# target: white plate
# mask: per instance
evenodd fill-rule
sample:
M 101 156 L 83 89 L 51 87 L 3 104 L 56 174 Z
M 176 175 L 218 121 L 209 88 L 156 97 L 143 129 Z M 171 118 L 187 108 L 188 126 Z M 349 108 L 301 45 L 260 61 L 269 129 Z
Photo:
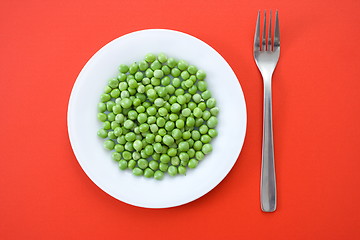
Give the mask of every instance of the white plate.
M 243 93 L 237 78 L 231 68 L 218 52 L 202 41 L 190 35 L 176 31 L 160 29 L 151 29 L 131 33 L 118 38 L 109 43 L 99 50 L 86 64 L 80 73 L 73 87 L 68 106 L 68 129 L 70 141 L 76 157 L 81 166 L 90 179 L 105 192 L 117 199 L 132 205 L 149 208 L 163 208 L 181 205 L 197 199 L 207 193 L 223 180 L 235 163 L 242 148 L 246 130 L 246 107 Z M 109 79 L 116 76 L 118 72 L 118 66 L 123 63 L 130 64 L 143 59 L 147 52 L 158 53 L 163 52 L 169 56 L 179 59 L 183 59 L 207 72 L 208 87 L 217 101 L 220 112 L 218 117 L 219 123 L 217 127 L 219 134 L 212 142 L 213 152 L 205 157 L 195 169 L 188 170 L 187 175 L 172 177 L 166 175 L 162 181 L 133 176 L 130 170 L 123 171 L 119 170 L 117 163 L 111 159 L 111 153 L 103 148 L 103 141 L 96 134 L 101 125 L 97 118 L 97 105 L 101 94 Z

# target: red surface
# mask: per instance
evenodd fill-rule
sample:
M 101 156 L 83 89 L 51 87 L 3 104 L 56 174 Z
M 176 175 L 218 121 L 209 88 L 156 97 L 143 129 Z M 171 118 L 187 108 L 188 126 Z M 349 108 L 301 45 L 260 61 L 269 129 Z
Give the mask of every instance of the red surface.
M 0 183 L 0 239 L 266 239 L 360 239 L 360 148 L 360 54 L 358 41 L 360 37 L 360 1 L 356 0 L 250 1 L 241 0 L 221 1 L 115 1 L 23 1 L 1 0 L 0 5 L 0 92 L 1 96 Z M 213 46 L 232 66 L 243 88 L 248 108 L 248 129 L 243 149 L 235 166 L 223 182 L 207 195 L 187 205 L 170 209 L 155 210 L 138 208 L 123 203 L 107 195 L 88 179 L 76 160 L 68 139 L 66 121 L 67 105 L 71 89 L 78 74 L 85 63 L 100 47 L 117 37 L 130 32 L 148 28 L 168 28 L 192 34 Z M 259 9 L 280 9 L 281 57 L 274 76 L 273 91 L 275 145 L 278 191 L 278 210 L 270 215 L 260 212 L 259 198 L 262 122 L 262 80 L 252 58 L 252 45 L 256 15 Z

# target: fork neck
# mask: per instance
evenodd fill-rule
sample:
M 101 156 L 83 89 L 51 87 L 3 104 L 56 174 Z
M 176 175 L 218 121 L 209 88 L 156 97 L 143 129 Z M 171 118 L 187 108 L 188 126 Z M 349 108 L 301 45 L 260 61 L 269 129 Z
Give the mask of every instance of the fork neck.
M 272 77 L 272 74 L 274 73 L 271 72 L 262 72 L 262 75 L 264 84 L 268 85 L 269 84 L 271 88 Z

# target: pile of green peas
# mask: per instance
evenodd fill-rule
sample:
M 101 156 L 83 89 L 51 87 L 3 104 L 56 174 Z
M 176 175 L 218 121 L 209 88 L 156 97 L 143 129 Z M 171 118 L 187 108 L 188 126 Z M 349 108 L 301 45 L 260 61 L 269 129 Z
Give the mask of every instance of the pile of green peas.
M 205 155 L 212 151 L 211 139 L 218 135 L 216 128 L 218 121 L 217 117 L 219 110 L 205 80 L 206 73 L 183 60 L 177 60 L 162 53 L 157 55 L 148 53 L 143 60 L 130 65 L 120 64 L 118 77 L 110 79 L 100 98 L 97 117 L 103 123 L 101 129 L 97 131 L 98 136 L 104 139 L 104 147 L 112 152 L 112 158 L 117 161 L 120 170 L 131 169 L 134 175 L 161 180 L 166 172 L 171 176 L 179 174 L 186 175 L 187 168 L 196 168 Z

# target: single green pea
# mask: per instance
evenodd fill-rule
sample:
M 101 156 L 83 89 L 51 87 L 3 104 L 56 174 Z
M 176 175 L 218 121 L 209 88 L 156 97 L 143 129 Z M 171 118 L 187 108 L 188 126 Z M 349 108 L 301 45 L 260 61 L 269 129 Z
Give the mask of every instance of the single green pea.
M 217 130 L 215 129 L 209 129 L 208 132 L 209 136 L 213 138 L 217 136 L 218 134 Z
M 192 111 L 197 107 L 197 104 L 193 102 L 189 102 L 187 107 Z
M 211 137 L 209 135 L 205 134 L 206 135 L 202 135 L 200 139 L 204 144 L 209 143 L 210 143 L 211 139 Z
M 112 79 L 110 79 L 108 83 L 109 86 L 113 89 L 118 87 L 119 83 L 118 79 L 114 78 Z
M 209 90 L 205 90 L 204 93 L 203 91 L 201 95 L 204 100 L 209 100 L 207 99 L 211 98 L 211 92 Z
M 186 80 L 190 78 L 190 75 L 188 71 L 185 70 L 181 72 L 181 75 L 180 75 L 183 80 Z M 193 84 L 193 83 L 190 79 L 191 85 Z
M 172 164 L 170 165 L 177 166 L 180 164 L 180 160 L 179 157 L 175 156 L 173 158 L 172 156 L 170 163 Z
M 180 60 L 177 65 L 177 66 L 181 71 L 182 69 L 182 71 L 187 69 L 189 65 L 185 60 Z
M 177 170 L 178 168 L 178 173 L 182 175 L 186 175 L 187 170 L 186 167 L 182 166 L 178 166 Z
M 202 70 L 198 70 L 196 73 L 196 77 L 200 80 L 202 80 L 206 78 L 206 73 Z
M 173 166 L 169 166 L 168 170 L 167 170 L 169 175 L 172 176 L 178 175 L 177 174 L 177 167 Z
M 207 110 L 206 109 L 206 105 L 205 102 L 201 102 L 198 104 L 198 108 L 199 108 L 203 111 Z
M 196 94 L 198 89 L 197 89 L 196 85 L 192 85 L 188 90 L 189 93 L 193 95 Z
M 142 105 L 143 106 L 147 109 L 147 108 L 151 107 L 151 103 L 149 102 L 143 102 Z
M 198 160 L 194 159 L 190 159 L 188 165 L 189 168 L 193 168 L 192 169 L 197 167 L 198 165 Z
M 121 82 L 119 85 L 119 90 L 121 91 L 125 91 L 128 87 L 128 83 L 126 82 Z
M 116 137 L 113 131 L 109 131 L 108 134 L 108 138 L 111 139 L 116 139 Z
M 102 102 L 101 102 L 99 103 L 98 104 L 98 111 L 102 113 L 106 111 L 106 104 Z
M 160 162 L 159 164 L 159 168 L 162 172 L 166 172 L 167 171 L 169 166 L 168 163 L 164 163 Z
M 156 114 L 157 112 L 156 108 L 152 106 L 151 106 L 149 107 L 148 107 L 146 111 L 148 115 L 152 116 Z
M 114 149 L 115 144 L 114 141 L 110 140 L 106 140 L 104 143 L 104 148 L 108 150 L 110 150 Z
M 161 137 L 164 137 L 166 135 L 167 131 L 163 128 L 159 128 L 158 133 Z
M 124 81 L 126 81 L 127 77 L 128 76 L 124 73 L 119 73 L 121 74 L 118 74 L 117 78 L 120 83 Z
M 196 150 L 195 152 L 194 148 L 190 148 L 187 153 L 188 153 L 189 157 L 190 158 L 196 157 L 195 156 Z
M 133 143 L 133 147 L 136 151 L 140 152 L 143 147 L 142 141 L 138 140 L 135 140 Z
M 192 98 L 195 103 L 200 103 L 202 100 L 202 98 L 200 94 L 197 93 L 193 95 Z
M 190 148 L 192 148 L 194 144 L 195 141 L 194 140 L 190 138 L 190 139 L 187 140 L 188 143 Z
M 133 143 L 129 141 L 127 142 L 126 142 L 124 147 L 125 149 L 126 150 L 131 152 L 134 151 Z
M 158 109 L 158 113 L 159 115 L 164 117 L 165 116 L 168 114 L 168 110 L 164 107 L 162 107 Z
M 181 130 L 176 128 L 177 129 L 172 130 L 172 137 L 176 140 L 177 140 L 181 139 L 182 135 L 182 134 Z
M 126 134 L 125 133 L 125 137 L 126 141 L 131 142 L 133 142 L 136 138 L 136 137 L 135 133 L 131 132 L 130 132 Z
M 160 53 L 157 58 L 159 61 L 159 62 L 164 63 L 166 62 L 168 58 L 167 57 L 164 53 Z
M 198 81 L 197 84 L 198 90 L 202 92 L 206 91 L 207 89 L 207 83 L 204 81 Z
M 98 130 L 97 135 L 102 138 L 107 138 L 108 134 L 109 133 L 105 130 L 103 129 L 99 129 L 101 130 Z
M 215 128 L 217 126 L 218 122 L 217 118 L 215 116 L 211 116 L 208 120 L 207 122 L 207 126 L 210 128 Z
M 202 117 L 203 113 L 203 111 L 198 107 L 196 107 L 193 111 L 193 115 L 197 118 L 198 118 Z
M 181 114 L 185 117 L 189 117 L 191 114 L 191 110 L 189 108 L 186 108 L 182 109 L 182 110 Z
M 121 159 L 121 154 L 117 152 L 112 152 L 112 159 L 116 161 L 120 161 Z
M 134 88 L 135 90 L 138 86 L 138 84 L 136 80 L 134 79 L 130 79 L 128 83 L 129 88 Z
M 107 111 L 111 112 L 113 107 L 117 104 L 116 103 L 112 101 L 108 101 L 106 104 Z
M 195 127 L 199 128 L 200 126 L 204 124 L 204 120 L 201 118 L 197 118 L 195 121 Z
M 195 126 L 195 119 L 192 117 L 188 117 L 186 120 L 186 126 L 191 128 Z
M 154 179 L 158 180 L 162 180 L 164 176 L 164 174 L 161 170 L 157 170 L 154 174 Z
M 169 115 L 169 119 L 174 122 L 180 117 L 176 114 L 172 113 Z
M 152 124 L 156 123 L 156 117 L 154 116 L 149 116 L 147 120 L 148 125 L 149 124 Z
M 107 119 L 111 122 L 115 121 L 115 114 L 112 112 L 111 112 L 107 115 Z
M 193 86 L 193 82 L 192 81 L 188 79 L 188 80 L 185 81 L 184 84 L 187 89 L 191 88 Z
M 142 169 L 144 169 L 148 167 L 148 161 L 144 159 L 139 159 L 137 162 L 138 167 Z
M 169 148 L 167 152 L 167 154 L 171 157 L 172 157 L 176 156 L 177 152 L 177 149 L 175 148 Z
M 212 150 L 212 145 L 208 143 L 206 144 L 204 144 L 202 148 L 202 152 L 205 154 L 207 154 L 211 152 Z
M 171 74 L 174 78 L 173 81 L 173 85 L 176 87 L 174 84 L 174 80 L 175 78 L 178 79 L 177 77 L 179 77 L 181 73 L 181 72 L 178 68 L 175 68 L 171 69 Z M 179 80 L 179 87 L 180 85 L 180 78 Z
M 178 104 L 182 105 L 186 103 L 186 97 L 183 95 L 178 95 L 176 99 Z
M 142 176 L 144 172 L 143 171 L 141 168 L 137 167 L 135 167 L 134 169 L 133 167 L 132 173 L 136 176 Z
M 98 112 L 97 117 L 100 121 L 105 122 L 107 119 L 107 115 L 104 113 L 99 113 Z
M 159 167 L 159 163 L 157 161 L 153 160 L 152 159 L 149 163 L 149 167 L 153 170 L 156 171 Z
M 113 98 L 118 98 L 120 95 L 120 90 L 116 88 L 114 89 L 110 92 L 110 96 Z
M 122 108 L 121 105 L 117 105 L 113 106 L 112 110 L 114 114 L 120 114 L 122 112 Z
M 130 74 L 134 74 L 138 71 L 139 67 L 137 63 L 132 63 L 134 64 L 131 64 L 129 68 L 129 72 Z
M 171 112 L 176 113 L 180 112 L 181 111 L 181 107 L 179 103 L 175 103 L 171 105 Z
M 163 106 L 165 102 L 164 99 L 160 98 L 157 98 L 156 100 L 155 98 L 154 105 L 158 107 L 162 107 Z
M 134 160 L 129 160 L 128 163 L 128 168 L 130 169 L 134 169 L 136 165 L 136 161 Z M 131 158 L 131 153 L 130 156 Z
M 107 85 L 106 87 L 105 85 L 104 92 L 106 94 L 107 94 L 111 92 L 112 90 L 112 88 L 111 87 Z
M 116 127 L 114 130 L 115 137 L 116 136 L 118 137 L 122 135 L 122 128 L 120 127 Z M 113 123 L 115 123 L 114 121 Z
M 159 87 L 159 89 L 158 87 L 156 91 L 158 95 L 158 96 L 163 98 L 167 96 L 168 93 L 167 92 L 165 87 Z
M 114 148 L 115 151 L 121 153 L 125 150 L 124 145 L 120 144 L 116 144 Z
M 201 125 L 199 128 L 199 132 L 202 134 L 206 134 L 207 133 L 209 129 L 207 125 Z
M 140 153 L 138 152 L 133 152 L 132 155 L 133 160 L 135 160 L 135 161 L 140 159 L 141 157 Z
M 181 129 L 184 128 L 185 124 L 184 120 L 180 119 L 178 119 L 175 123 L 177 128 Z
M 119 67 L 119 71 L 122 73 L 127 73 L 129 69 L 129 67 L 127 65 L 123 64 L 122 63 Z
M 174 142 L 174 138 L 173 137 L 169 135 L 165 135 L 163 138 L 163 143 L 167 145 L 168 146 L 172 145 Z
M 140 113 L 139 115 L 138 113 L 137 120 L 140 124 L 141 124 L 146 122 L 148 118 L 147 119 L 147 114 L 145 113 Z
M 145 113 L 146 118 L 147 116 L 145 112 L 146 111 L 145 107 L 140 105 L 141 106 L 136 107 L 136 111 L 140 114 L 139 115 L 142 113 Z
M 105 130 L 107 130 L 111 129 L 111 125 L 110 121 L 107 121 L 103 122 L 102 128 Z
M 171 57 L 167 59 L 167 63 L 170 68 L 175 68 L 173 67 L 177 66 L 177 61 L 173 58 Z
M 175 123 L 172 121 L 167 121 L 165 124 L 165 128 L 168 132 L 172 131 L 175 127 Z
M 124 145 L 126 142 L 125 137 L 123 134 L 121 137 L 120 135 L 117 139 L 117 142 L 122 145 Z
M 203 113 L 202 118 L 206 121 L 211 117 L 211 113 L 207 110 L 206 109 Z
M 159 159 L 161 163 L 169 163 L 170 162 L 170 158 L 169 155 L 165 154 L 161 154 L 160 159 Z
M 183 152 L 190 150 L 189 149 L 189 143 L 185 141 L 181 142 L 180 142 L 178 146 L 178 149 Z
M 182 138 L 185 140 L 187 140 L 191 138 L 191 134 L 190 131 L 185 131 L 184 133 L 183 131 Z
M 119 168 L 122 170 L 123 170 L 127 169 L 128 165 L 128 162 L 125 160 L 120 160 L 118 164 Z
M 162 145 L 160 145 L 162 144 L 158 142 L 154 144 L 153 143 L 153 148 L 156 153 L 161 153 L 163 149 Z
M 173 94 L 175 91 L 175 87 L 173 85 L 169 85 L 165 87 L 166 90 L 168 94 Z
M 171 82 L 171 80 L 169 76 L 166 76 L 162 78 L 161 80 L 161 84 L 165 86 L 168 86 Z M 165 69 L 161 70 L 163 71 L 165 75 L 166 75 L 170 74 L 166 72 L 168 70 L 163 70 Z M 165 67 L 164 65 L 163 69 L 164 67 Z
M 195 141 L 193 146 L 194 150 L 198 151 L 202 149 L 203 144 L 200 140 L 196 140 L 198 141 Z
M 211 109 L 212 107 L 213 109 L 216 105 L 216 100 L 213 98 L 209 98 L 206 102 L 206 106 Z
M 123 108 L 130 108 L 132 104 L 132 101 L 128 98 L 123 98 L 120 103 Z
M 183 165 L 185 168 L 188 164 L 188 160 L 181 160 L 180 163 L 182 167 Z
M 145 133 L 148 132 L 149 128 L 150 128 L 148 124 L 146 123 L 144 123 L 139 126 L 139 130 L 141 133 Z
M 135 80 L 139 82 L 143 79 L 144 75 L 142 72 L 136 72 L 135 75 Z
M 150 127 L 150 131 L 153 133 L 157 133 L 159 128 L 158 127 L 156 124 L 151 124 Z
M 137 119 L 138 113 L 134 110 L 130 110 L 127 115 L 130 120 L 136 120 Z
M 166 66 L 162 66 L 161 70 L 163 71 L 164 75 L 169 75 L 171 72 L 171 70 L 168 66 L 164 65 Z M 169 82 L 170 84 L 170 81 Z
M 193 141 L 194 139 L 195 141 L 200 139 L 201 135 L 199 131 L 197 130 L 193 130 L 191 133 Z
M 124 127 L 127 129 L 132 129 L 134 126 L 135 125 L 133 121 L 129 119 L 124 122 Z
M 143 84 L 145 84 L 145 85 L 150 83 L 150 79 L 154 76 L 154 73 L 152 69 L 148 68 L 145 72 L 145 77 L 146 75 L 147 79 L 146 81 L 145 78 L 144 77 L 143 82 L 145 79 L 145 82 L 148 82 Z
M 158 60 L 155 60 L 155 61 L 151 63 L 150 67 L 153 71 L 154 69 L 154 73 L 155 75 L 155 70 L 161 69 L 162 65 Z
M 160 79 L 164 76 L 164 72 L 162 70 L 158 69 L 154 70 L 154 77 Z
M 217 116 L 219 112 L 219 108 L 218 107 L 214 107 L 210 109 L 210 111 L 211 115 L 216 116 Z
M 121 124 L 124 123 L 125 120 L 125 116 L 122 114 L 117 114 L 115 117 L 115 121 Z
M 149 97 L 147 98 L 154 99 L 157 97 L 157 94 L 155 90 L 153 89 L 149 89 L 148 91 L 147 89 L 146 95 Z
M 107 93 L 105 93 L 101 95 L 100 98 L 101 102 L 106 102 L 110 100 L 111 98 L 111 96 Z
M 144 71 L 147 70 L 148 66 L 148 63 L 144 60 L 143 60 L 139 62 L 139 67 L 140 71 Z
M 181 152 L 179 155 L 180 160 L 184 160 L 185 161 L 189 160 L 189 156 L 188 153 L 184 152 Z
M 200 160 L 204 159 L 204 153 L 200 151 L 197 151 L 195 155 L 195 158 L 200 161 Z
M 145 61 L 149 63 L 154 62 L 156 59 L 156 55 L 152 54 L 153 53 L 149 53 L 145 55 Z

